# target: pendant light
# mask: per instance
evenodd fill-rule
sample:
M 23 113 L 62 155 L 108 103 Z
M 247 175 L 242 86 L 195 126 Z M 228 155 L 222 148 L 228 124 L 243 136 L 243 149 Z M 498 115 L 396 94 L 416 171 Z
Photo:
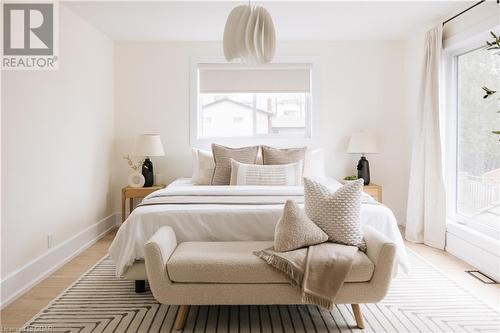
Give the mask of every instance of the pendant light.
M 276 40 L 274 25 L 271 17 L 267 10 L 261 6 L 252 6 L 249 4 L 235 7 L 230 13 L 227 19 L 224 31 L 223 42 L 224 55 L 227 61 L 233 62 L 262 64 L 271 62 L 274 57 Z

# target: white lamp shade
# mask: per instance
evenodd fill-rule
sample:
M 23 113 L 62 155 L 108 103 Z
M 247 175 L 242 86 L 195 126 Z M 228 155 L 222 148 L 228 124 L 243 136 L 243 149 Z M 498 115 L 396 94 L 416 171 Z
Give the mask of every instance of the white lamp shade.
M 370 134 L 362 132 L 357 133 L 352 133 L 347 150 L 348 153 L 359 153 L 363 154 L 368 153 L 378 153 L 378 147 L 377 142 L 374 136 Z
M 227 61 L 233 61 L 262 64 L 271 62 L 275 54 L 276 40 L 274 25 L 271 16 L 265 8 L 259 6 L 241 5 L 234 8 L 228 16 L 224 30 L 223 41 L 223 47 L 224 55 Z
M 160 137 L 160 135 L 156 134 L 144 134 L 137 137 L 134 151 L 134 155 L 139 156 L 163 156 L 165 155 L 162 143 Z

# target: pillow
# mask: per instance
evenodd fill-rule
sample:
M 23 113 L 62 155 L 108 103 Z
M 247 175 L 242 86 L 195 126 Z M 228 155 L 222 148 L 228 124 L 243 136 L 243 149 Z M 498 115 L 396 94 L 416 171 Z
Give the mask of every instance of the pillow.
M 231 158 L 241 163 L 254 164 L 256 163 L 259 146 L 255 146 L 238 148 L 231 148 L 216 144 L 212 144 L 212 151 L 215 163 L 215 167 L 211 181 L 211 185 L 229 185 L 231 176 Z
M 322 180 L 326 178 L 324 164 L 324 149 L 317 149 L 313 150 L 308 148 L 305 154 L 303 174 L 305 177 L 313 179 Z
M 264 165 L 277 165 L 294 163 L 305 159 L 307 147 L 299 148 L 292 148 L 280 149 L 262 145 L 262 156 Z
M 194 184 L 201 185 L 210 185 L 214 170 L 215 164 L 213 156 L 211 152 L 192 148 L 193 166 L 193 174 L 191 179 Z
M 302 173 L 303 165 L 302 160 L 296 163 L 281 165 L 268 165 L 246 164 L 231 160 L 231 172 L 230 185 L 254 185 L 277 186 L 297 186 L 302 185 Z
M 360 219 L 361 200 L 361 196 L 363 189 L 363 180 L 361 179 L 345 184 L 336 191 L 332 193 L 328 188 L 320 183 L 310 179 L 304 178 L 305 211 L 308 217 L 322 229 L 328 236 L 331 241 L 342 244 L 356 246 L 365 252 L 366 247 L 363 236 Z
M 279 149 L 266 146 L 262 146 L 263 164 L 269 165 L 272 164 L 284 164 L 296 162 L 299 160 L 304 160 L 303 176 L 309 178 L 320 180 L 322 180 L 326 178 L 324 167 L 324 149 L 298 148 Z M 275 162 L 278 157 L 281 161 L 288 158 L 291 162 L 283 163 Z M 266 160 L 264 157 L 264 153 L 267 158 Z M 282 157 L 288 154 L 289 156 Z
M 275 228 L 274 241 L 274 249 L 279 252 L 288 251 L 325 242 L 328 240 L 328 235 L 312 221 L 307 216 L 301 208 L 292 200 L 287 200 L 284 207 L 283 213 Z

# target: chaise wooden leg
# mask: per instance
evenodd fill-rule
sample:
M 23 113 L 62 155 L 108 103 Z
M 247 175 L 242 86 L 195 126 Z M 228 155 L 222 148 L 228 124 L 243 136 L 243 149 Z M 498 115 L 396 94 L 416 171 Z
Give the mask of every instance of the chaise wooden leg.
M 189 305 L 179 305 L 178 311 L 177 314 L 174 325 L 174 327 L 176 330 L 180 330 L 184 328 L 189 310 Z
M 354 315 L 358 329 L 364 329 L 365 327 L 364 321 L 361 310 L 359 304 L 351 304 Z

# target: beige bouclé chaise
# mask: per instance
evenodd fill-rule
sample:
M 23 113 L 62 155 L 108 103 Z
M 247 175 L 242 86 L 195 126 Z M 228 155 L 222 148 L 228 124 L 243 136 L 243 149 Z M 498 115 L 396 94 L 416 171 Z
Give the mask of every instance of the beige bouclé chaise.
M 176 330 L 184 327 L 189 305 L 217 305 L 302 304 L 301 291 L 290 284 L 284 275 L 253 254 L 253 252 L 274 246 L 271 241 L 203 242 L 186 242 L 178 244 L 173 229 L 166 226 L 159 229 L 145 246 L 146 269 L 150 287 L 155 298 L 160 302 L 165 304 L 180 305 L 175 324 Z M 336 304 L 351 304 L 358 327 L 363 328 L 364 324 L 359 305 L 363 303 L 376 303 L 383 299 L 388 291 L 395 263 L 396 247 L 388 238 L 370 227 L 365 227 L 364 236 L 367 246 L 366 254 L 358 250 L 351 270 L 335 299 Z

